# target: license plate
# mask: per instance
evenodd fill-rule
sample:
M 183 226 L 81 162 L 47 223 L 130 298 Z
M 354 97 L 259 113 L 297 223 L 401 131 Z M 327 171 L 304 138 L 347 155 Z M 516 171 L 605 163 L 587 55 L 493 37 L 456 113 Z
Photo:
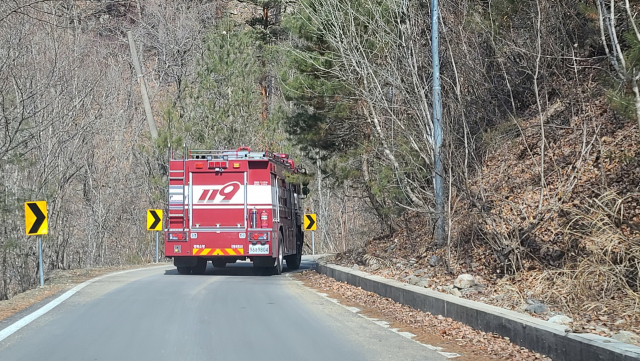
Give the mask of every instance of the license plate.
M 249 245 L 249 254 L 269 254 L 269 245 L 261 245 L 257 244 L 259 245 Z

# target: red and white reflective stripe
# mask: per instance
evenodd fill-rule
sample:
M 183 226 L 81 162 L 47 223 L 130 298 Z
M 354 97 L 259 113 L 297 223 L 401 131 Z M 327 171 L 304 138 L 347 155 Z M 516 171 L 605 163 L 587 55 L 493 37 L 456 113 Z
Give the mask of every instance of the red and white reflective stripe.
M 195 209 L 243 209 L 245 205 L 208 205 L 204 204 L 200 205 L 196 204 L 192 207 Z M 254 205 L 250 204 L 249 203 L 248 208 L 265 209 L 274 209 L 273 205 Z

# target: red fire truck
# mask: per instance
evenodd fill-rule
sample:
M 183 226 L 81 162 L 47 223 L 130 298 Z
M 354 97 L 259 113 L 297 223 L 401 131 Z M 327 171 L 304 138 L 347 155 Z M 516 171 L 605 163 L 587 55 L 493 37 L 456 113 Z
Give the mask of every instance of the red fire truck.
M 261 267 L 276 274 L 282 273 L 283 259 L 290 270 L 300 268 L 304 234 L 302 230 L 302 185 L 291 181 L 290 175 L 301 171 L 286 154 L 252 151 L 245 146 L 235 150 L 187 150 L 181 160 L 171 154 L 169 164 L 169 196 L 165 235 L 165 256 L 172 258 L 180 274 L 204 274 L 209 259 L 216 268 L 241 260 L 251 260 L 255 267 Z

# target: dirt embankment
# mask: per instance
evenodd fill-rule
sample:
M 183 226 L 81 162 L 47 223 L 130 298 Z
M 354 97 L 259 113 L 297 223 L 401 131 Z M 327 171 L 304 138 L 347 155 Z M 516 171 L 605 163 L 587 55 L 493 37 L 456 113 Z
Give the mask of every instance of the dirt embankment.
M 531 314 L 542 319 L 565 315 L 573 320 L 567 323 L 575 332 L 589 332 L 640 345 L 640 193 L 640 134 L 636 121 L 624 119 L 615 113 L 604 97 L 598 97 L 578 106 L 558 101 L 545 112 L 545 132 L 543 138 L 538 117 L 516 122 L 484 136 L 491 145 L 481 169 L 468 180 L 467 192 L 453 190 L 450 198 L 451 234 L 448 246 L 440 249 L 433 245 L 432 228 L 427 216 L 406 213 L 395 233 L 370 240 L 363 247 L 338 255 L 334 262 L 349 267 L 357 266 L 368 272 L 505 308 Z M 454 279 L 463 274 L 473 275 L 479 286 L 464 288 L 453 287 Z M 544 140 L 544 168 L 541 173 L 541 145 Z

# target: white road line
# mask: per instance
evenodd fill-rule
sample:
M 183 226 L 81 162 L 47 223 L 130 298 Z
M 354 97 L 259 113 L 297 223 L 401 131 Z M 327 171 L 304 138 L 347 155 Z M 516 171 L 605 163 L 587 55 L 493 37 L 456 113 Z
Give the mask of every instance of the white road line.
M 161 267 L 168 267 L 166 266 L 158 266 L 156 267 L 147 267 L 121 271 L 100 276 L 86 281 L 76 286 L 32 313 L 26 316 L 0 331 L 0 342 L 2 341 L 17 331 L 48 312 L 52 309 L 66 300 L 83 288 L 92 283 L 107 277 L 141 270 L 150 269 Z

